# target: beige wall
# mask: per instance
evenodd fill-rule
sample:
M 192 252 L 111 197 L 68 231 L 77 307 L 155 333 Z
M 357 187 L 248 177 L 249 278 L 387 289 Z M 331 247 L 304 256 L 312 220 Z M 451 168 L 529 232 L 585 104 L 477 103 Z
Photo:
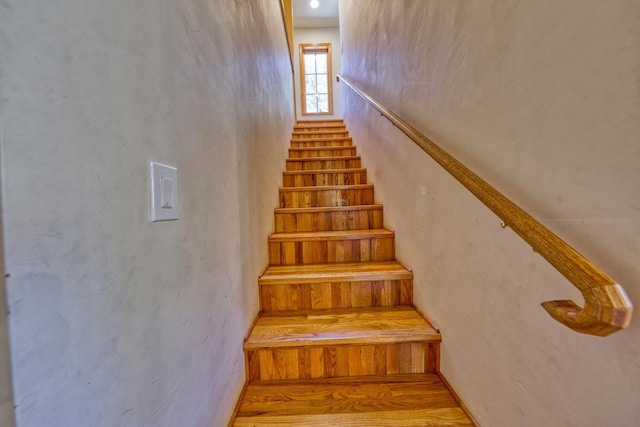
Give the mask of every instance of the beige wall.
M 0 244 L 0 426 L 7 427 L 12 427 L 15 425 L 12 389 L 9 339 L 8 320 L 8 314 L 6 296 L 6 288 L 4 262 L 4 249 L 3 244 Z M 2 240 L 3 232 L 1 218 L 0 221 L 0 241 Z M 0 186 L 2 174 L 1 172 L 2 154 L 0 149 Z M 0 199 L 0 212 L 3 203 Z M 2 127 L 0 124 L 0 136 Z
M 341 33 L 344 74 L 365 88 L 569 242 L 626 287 L 631 300 L 640 305 L 640 118 L 640 4 L 636 0 L 604 2 L 598 0 L 488 1 L 437 0 L 425 1 L 355 0 L 341 3 Z M 628 329 L 606 339 L 580 335 L 553 321 L 538 304 L 550 299 L 573 299 L 582 304 L 579 293 L 510 230 L 502 230 L 498 219 L 387 122 L 345 88 L 344 103 L 345 118 L 376 186 L 377 198 L 385 204 L 385 221 L 397 231 L 397 256 L 415 270 L 415 302 L 441 327 L 443 334 L 442 370 L 483 426 L 640 426 L 640 316 L 636 315 Z
M 267 262 L 266 238 L 271 229 L 286 148 L 294 118 L 291 72 L 279 3 L 265 0 L 235 2 L 192 0 L 178 2 L 153 0 L 75 1 L 6 0 L 0 7 L 0 119 L 2 126 L 3 187 L 7 281 L 17 421 L 19 427 L 225 426 L 245 377 L 241 341 L 258 309 L 256 278 Z M 179 168 L 180 220 L 151 224 L 148 219 L 148 162 L 154 160 Z
M 296 102 L 297 118 L 301 120 L 326 119 L 342 118 L 342 88 L 340 84 L 336 83 L 336 75 L 341 71 L 340 35 L 338 27 L 316 28 L 310 28 L 296 27 L 294 30 L 294 57 Z M 303 116 L 301 113 L 301 81 L 300 76 L 299 45 L 302 43 L 331 43 L 332 55 L 332 74 L 331 78 L 333 87 L 333 98 L 334 106 L 333 115 L 311 116 Z

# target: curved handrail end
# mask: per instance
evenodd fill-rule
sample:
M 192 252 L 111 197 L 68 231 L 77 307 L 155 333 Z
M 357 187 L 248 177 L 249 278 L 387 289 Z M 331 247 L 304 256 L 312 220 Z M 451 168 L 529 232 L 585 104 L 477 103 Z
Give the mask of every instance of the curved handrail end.
M 548 301 L 541 304 L 546 311 L 557 321 L 577 332 L 604 337 L 627 327 L 630 323 L 633 311 L 633 307 L 624 290 L 619 284 L 615 284 L 584 290 L 583 295 L 585 299 L 585 308 L 581 307 L 571 300 Z

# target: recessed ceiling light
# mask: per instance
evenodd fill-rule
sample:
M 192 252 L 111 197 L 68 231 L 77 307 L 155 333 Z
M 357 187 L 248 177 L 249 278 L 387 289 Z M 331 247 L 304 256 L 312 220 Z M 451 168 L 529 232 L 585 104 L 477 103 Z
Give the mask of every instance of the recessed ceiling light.
M 316 7 L 317 9 L 319 5 L 319 1 L 317 0 L 311 0 L 310 5 L 311 7 L 315 9 Z

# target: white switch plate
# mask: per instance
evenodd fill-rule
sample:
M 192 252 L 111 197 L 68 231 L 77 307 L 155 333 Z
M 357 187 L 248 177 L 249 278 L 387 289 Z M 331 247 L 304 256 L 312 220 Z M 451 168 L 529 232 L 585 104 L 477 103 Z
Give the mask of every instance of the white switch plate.
M 177 220 L 179 208 L 178 199 L 178 184 L 177 169 L 173 167 L 153 162 L 150 162 L 150 193 L 151 207 L 150 218 L 152 222 L 160 221 Z

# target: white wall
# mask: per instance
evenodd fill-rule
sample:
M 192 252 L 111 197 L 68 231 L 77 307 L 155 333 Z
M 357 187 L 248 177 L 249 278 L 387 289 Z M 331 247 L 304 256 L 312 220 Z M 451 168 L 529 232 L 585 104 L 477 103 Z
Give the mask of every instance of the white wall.
M 640 3 L 634 1 L 567 0 L 563 1 L 421 1 L 355 0 L 341 3 L 342 71 L 540 220 L 621 283 L 635 303 L 640 305 L 640 143 L 640 49 Z M 551 319 L 538 303 L 556 299 L 573 299 L 582 304 L 580 294 L 509 229 L 500 229 L 500 220 L 373 110 L 345 88 L 344 97 L 345 118 L 385 209 L 385 219 L 397 233 L 397 256 L 415 270 L 415 302 L 443 329 L 442 371 L 484 426 L 640 426 L 640 316 L 636 315 L 628 329 L 606 339 L 577 334 Z
M 296 94 L 295 94 L 297 117 L 300 120 L 329 119 L 342 118 L 342 85 L 336 82 L 336 74 L 340 73 L 341 67 L 341 54 L 340 33 L 338 27 L 318 28 L 308 28 L 296 27 L 294 30 L 294 48 L 295 88 Z M 332 74 L 331 78 L 333 87 L 333 99 L 334 107 L 332 115 L 326 115 L 314 116 L 316 115 L 303 116 L 301 112 L 301 81 L 300 76 L 299 45 L 303 43 L 331 43 L 332 55 Z
M 225 426 L 244 380 L 243 338 L 258 309 L 256 278 L 267 262 L 266 238 L 271 229 L 286 148 L 294 119 L 291 70 L 279 3 L 265 0 L 230 2 L 215 0 L 58 1 L 8 0 L 0 5 L 0 106 L 6 260 L 11 344 L 18 427 Z M 181 214 L 177 222 L 150 223 L 148 219 L 148 162 L 152 160 L 178 167 Z

